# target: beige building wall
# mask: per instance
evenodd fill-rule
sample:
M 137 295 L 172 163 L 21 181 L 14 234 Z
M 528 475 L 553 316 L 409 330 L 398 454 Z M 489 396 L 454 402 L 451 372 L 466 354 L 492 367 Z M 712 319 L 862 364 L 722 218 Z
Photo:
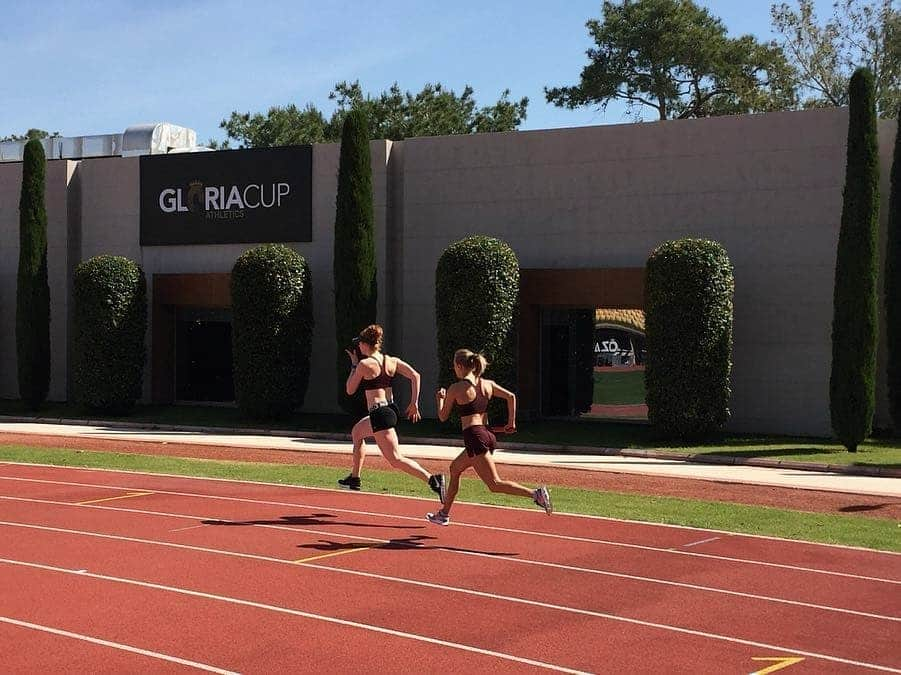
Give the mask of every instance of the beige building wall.
M 844 182 L 847 109 L 828 109 L 693 120 L 375 142 L 371 143 L 379 287 L 379 319 L 386 327 L 386 351 L 401 355 L 422 372 L 423 414 L 434 416 L 432 395 L 437 379 L 433 276 L 439 256 L 449 244 L 473 233 L 501 237 L 515 249 L 522 267 L 565 269 L 643 267 L 654 246 L 685 235 L 715 239 L 725 246 L 736 269 L 732 429 L 820 435 L 830 434 L 828 397 L 834 265 Z M 105 158 L 49 163 L 47 201 L 54 362 L 50 398 L 65 397 L 66 292 L 76 262 L 104 252 L 137 259 L 145 271 L 151 296 L 153 274 L 229 272 L 238 256 L 253 245 L 139 246 L 139 159 Z M 310 263 L 314 290 L 314 356 L 306 411 L 335 412 L 333 238 L 339 145 L 315 145 L 313 157 L 313 242 L 292 244 Z M 15 281 L 18 258 L 18 196 L 21 178 L 20 164 L 0 164 L 0 315 L 7 317 L 0 325 L 0 397 L 15 398 Z M 883 207 L 887 206 L 889 174 L 896 122 L 880 122 Z M 877 425 L 886 426 L 884 344 L 880 351 Z M 145 401 L 150 399 L 149 354 L 145 378 Z M 406 382 L 397 398 L 406 401 Z
M 732 429 L 822 435 L 830 434 L 828 395 L 834 265 L 844 180 L 847 109 L 824 110 L 486 135 L 415 139 L 404 141 L 403 230 L 404 353 L 422 372 L 426 416 L 437 376 L 433 274 L 439 257 L 447 245 L 470 234 L 489 234 L 509 242 L 524 268 L 594 268 L 643 267 L 653 247 L 667 240 L 691 236 L 717 240 L 726 247 L 736 271 Z M 883 172 L 888 172 L 889 133 L 883 134 Z
M 51 369 L 48 399 L 52 401 L 66 400 L 68 290 L 67 286 L 68 246 L 68 220 L 67 187 L 76 163 L 64 160 L 48 162 L 46 174 L 45 197 L 48 247 L 47 251 L 48 281 L 50 292 L 50 329 Z M 16 297 L 19 250 L 19 205 L 22 169 L 21 163 L 0 164 L 0 318 L 0 398 L 15 398 L 19 397 L 16 350 Z
M 152 311 L 152 283 L 154 274 L 230 272 L 237 258 L 255 244 L 159 246 L 140 246 L 139 179 L 139 157 L 82 160 L 79 168 L 82 199 L 81 221 L 82 225 L 81 260 L 102 254 L 124 255 L 138 261 L 147 275 L 149 311 Z M 334 373 L 334 291 L 332 262 L 339 145 L 315 145 L 313 157 L 312 241 L 288 244 L 304 256 L 310 266 L 314 293 L 314 337 L 311 382 L 304 408 L 311 412 L 330 412 L 337 409 L 336 383 Z M 385 227 L 387 192 L 387 141 L 371 142 L 379 285 L 383 289 L 385 282 Z M 151 333 L 147 331 L 148 354 L 144 382 L 144 400 L 150 400 L 151 385 L 150 368 Z M 385 299 L 379 299 L 379 314 L 383 315 Z
M 15 331 L 17 274 L 19 250 L 19 223 L 18 209 L 21 185 L 22 166 L 19 162 L 14 164 L 0 164 L 0 318 L 0 398 L 18 398 Z

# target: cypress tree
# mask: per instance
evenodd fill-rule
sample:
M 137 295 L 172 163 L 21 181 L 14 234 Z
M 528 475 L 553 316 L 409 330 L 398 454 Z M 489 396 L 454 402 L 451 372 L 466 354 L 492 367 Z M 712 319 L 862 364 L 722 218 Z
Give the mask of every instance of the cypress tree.
M 891 185 L 888 220 L 888 238 L 885 269 L 885 293 L 886 323 L 888 347 L 888 391 L 892 424 L 896 434 L 901 430 L 901 277 L 901 219 L 901 108 L 898 110 L 898 129 L 896 133 L 891 178 Z
M 32 409 L 38 409 L 46 399 L 49 387 L 50 371 L 50 305 L 47 263 L 47 218 L 44 199 L 46 162 L 43 147 L 39 140 L 33 139 L 26 144 L 23 161 L 21 194 L 19 207 L 20 221 L 20 244 L 17 283 L 16 337 L 18 382 L 20 397 Z
M 862 67 L 851 77 L 849 93 L 849 122 L 846 173 L 836 264 L 834 295 L 834 316 L 832 330 L 832 367 L 830 381 L 830 410 L 833 431 L 840 442 L 851 452 L 856 452 L 858 445 L 870 434 L 875 407 L 875 379 L 877 332 L 877 301 L 876 297 L 879 181 L 878 148 L 873 74 Z
M 350 361 L 345 351 L 359 331 L 376 321 L 377 286 L 372 195 L 372 181 L 368 123 L 365 114 L 358 110 L 352 110 L 345 119 L 342 134 L 336 203 L 333 268 L 335 289 L 336 351 L 336 375 L 338 402 L 343 409 L 352 414 L 365 410 L 361 391 L 349 398 L 344 391 Z

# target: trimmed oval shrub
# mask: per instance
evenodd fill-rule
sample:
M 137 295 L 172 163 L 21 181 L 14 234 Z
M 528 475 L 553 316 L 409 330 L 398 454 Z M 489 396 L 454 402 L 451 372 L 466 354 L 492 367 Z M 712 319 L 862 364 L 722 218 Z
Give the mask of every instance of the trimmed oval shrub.
M 311 275 L 306 261 L 299 253 L 284 245 L 267 244 L 248 250 L 235 263 L 231 276 L 233 368 L 236 401 L 242 412 L 251 417 L 265 419 L 284 417 L 303 404 L 309 381 L 313 323 Z
M 730 417 L 733 307 L 734 283 L 732 265 L 724 248 L 717 242 L 699 239 L 683 239 L 662 244 L 652 253 L 647 262 L 645 285 L 646 336 L 647 357 L 645 375 L 649 421 L 664 438 L 691 439 L 710 436 L 720 432 Z
M 145 341 L 147 322 L 146 282 L 144 272 L 136 262 L 121 256 L 101 255 L 79 263 L 74 274 L 74 320 L 73 353 L 74 395 L 76 402 L 89 408 L 113 414 L 124 414 L 130 411 L 141 396 L 146 352 Z
M 519 271 L 518 259 L 512 249 L 502 240 L 485 236 L 472 236 L 450 245 L 439 258 L 436 271 L 436 313 L 439 368 L 438 384 L 444 388 L 456 380 L 452 365 L 453 353 L 460 348 L 467 348 L 485 355 L 490 364 L 486 377 L 495 380 L 505 388 L 516 389 L 516 323 L 518 315 Z M 497 420 L 506 419 L 506 403 L 496 398 L 491 403 L 489 414 Z

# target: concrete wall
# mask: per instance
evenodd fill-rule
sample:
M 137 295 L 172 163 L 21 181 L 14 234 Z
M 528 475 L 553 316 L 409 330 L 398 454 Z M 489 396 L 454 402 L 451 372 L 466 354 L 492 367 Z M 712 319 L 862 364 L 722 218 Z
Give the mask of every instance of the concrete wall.
M 153 274 L 182 273 L 213 273 L 230 272 L 237 258 L 255 244 L 140 247 L 139 241 L 139 158 L 105 158 L 82 161 L 79 168 L 81 195 L 81 260 L 104 253 L 128 256 L 141 264 L 148 280 L 148 298 L 152 297 Z M 314 318 L 315 324 L 311 383 L 304 409 L 313 412 L 328 412 L 336 409 L 336 389 L 334 371 L 334 291 L 332 262 L 334 242 L 335 201 L 339 153 L 339 145 L 318 145 L 314 147 L 313 168 L 312 241 L 288 244 L 306 258 L 311 269 L 314 294 Z M 387 141 L 371 142 L 379 286 L 385 286 L 385 225 L 387 202 Z M 146 400 L 150 399 L 150 351 L 149 349 L 144 383 Z M 385 300 L 383 295 L 379 302 L 379 315 L 384 314 Z M 148 345 L 152 348 L 148 330 Z
M 47 164 L 45 195 L 48 247 L 47 256 L 51 319 L 50 324 L 51 371 L 48 399 L 58 401 L 66 399 L 68 291 L 67 286 L 68 246 L 67 187 L 76 163 L 67 161 L 54 161 Z M 15 398 L 19 396 L 16 351 L 16 297 L 19 250 L 19 206 L 22 164 L 0 164 L 0 318 L 0 398 Z
M 440 254 L 451 243 L 474 233 L 501 237 L 514 248 L 523 268 L 642 268 L 651 250 L 664 241 L 690 235 L 722 241 L 736 268 L 733 429 L 829 435 L 828 390 L 834 266 L 844 180 L 847 109 L 828 109 L 694 120 L 371 143 L 378 266 L 379 318 L 386 328 L 386 351 L 401 355 L 423 373 L 423 414 L 433 415 L 431 395 L 437 380 L 433 274 Z M 51 398 L 65 397 L 66 291 L 70 273 L 78 261 L 102 253 L 127 255 L 142 264 L 151 286 L 154 273 L 229 273 L 237 257 L 252 245 L 140 247 L 139 242 L 139 161 L 136 157 L 49 163 L 47 196 L 54 360 Z M 290 244 L 310 262 L 314 288 L 314 359 L 305 409 L 314 412 L 335 411 L 333 236 L 339 146 L 316 145 L 313 157 L 313 242 Z M 0 341 L 0 397 L 16 398 L 14 312 L 18 241 L 19 164 L 0 164 Z M 882 191 L 886 207 L 895 121 L 880 123 Z M 880 352 L 878 425 L 886 425 L 884 347 Z M 149 357 L 144 398 L 150 397 Z M 405 382 L 397 398 L 407 401 Z
M 829 433 L 828 383 L 830 366 L 833 275 L 844 179 L 847 109 L 831 109 L 761 115 L 500 134 L 414 139 L 403 142 L 403 223 L 404 355 L 423 372 L 423 391 L 432 392 L 438 368 L 434 332 L 434 269 L 445 246 L 471 234 L 489 234 L 506 240 L 517 253 L 522 267 L 579 268 L 642 267 L 653 248 L 664 241 L 687 236 L 716 239 L 726 247 L 735 267 L 735 289 L 733 429 L 825 435 Z M 429 415 L 430 396 L 425 396 L 425 414 Z
M 0 398 L 18 398 L 15 331 L 17 274 L 19 250 L 19 238 L 18 209 L 21 185 L 22 164 L 0 164 L 0 318 Z

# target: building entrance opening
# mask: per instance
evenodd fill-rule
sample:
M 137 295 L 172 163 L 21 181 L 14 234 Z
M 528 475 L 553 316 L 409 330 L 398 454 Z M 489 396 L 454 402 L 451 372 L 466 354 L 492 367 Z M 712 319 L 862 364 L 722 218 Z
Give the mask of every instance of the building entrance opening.
M 573 417 L 627 421 L 647 421 L 647 411 L 644 380 L 644 367 L 646 356 L 643 311 L 638 309 L 608 309 L 602 308 L 580 309 L 545 307 L 541 311 L 540 413 L 547 417 Z
M 644 312 L 639 309 L 617 309 L 599 308 L 594 311 L 593 377 L 593 391 L 591 407 L 584 416 L 596 418 L 630 420 L 647 420 L 647 411 L 644 374 L 646 357 Z
M 175 348 L 175 397 L 178 402 L 234 402 L 234 389 L 232 367 L 231 309 L 207 309 L 179 307 L 176 311 Z
M 593 335 L 592 310 L 547 308 L 542 311 L 541 322 L 541 413 L 545 416 L 577 416 L 590 410 L 591 404 L 591 369 L 592 365 L 591 346 Z

